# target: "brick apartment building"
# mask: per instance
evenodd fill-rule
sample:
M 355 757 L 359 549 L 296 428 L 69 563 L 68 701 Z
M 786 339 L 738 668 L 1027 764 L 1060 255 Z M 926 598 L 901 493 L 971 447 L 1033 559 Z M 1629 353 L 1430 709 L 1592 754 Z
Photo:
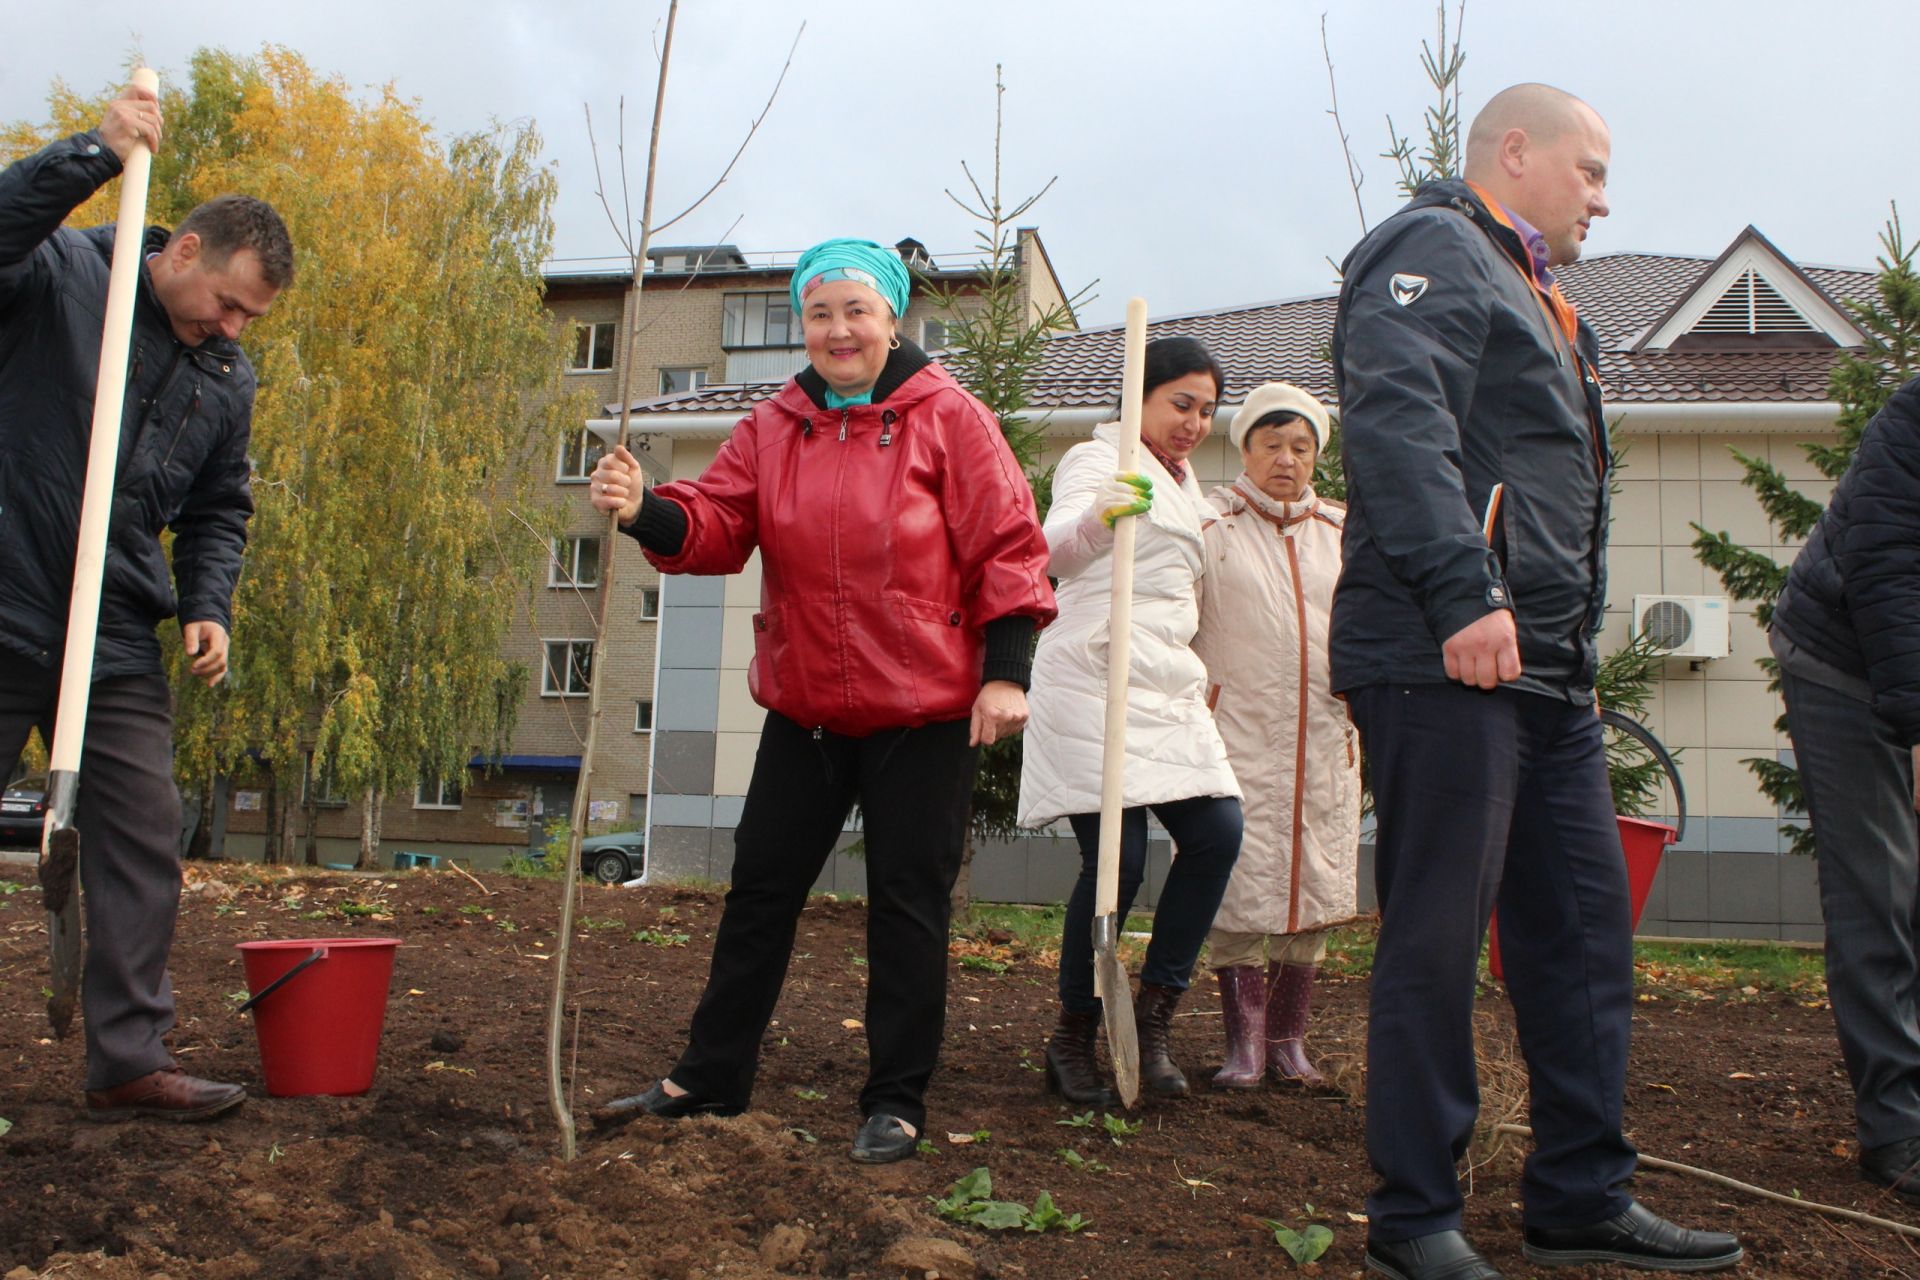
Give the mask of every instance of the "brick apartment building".
M 412 794 L 389 797 L 380 818 L 384 862 L 397 850 L 451 856 L 485 866 L 542 844 L 556 824 L 571 817 L 592 681 L 603 681 L 590 833 L 646 827 L 651 786 L 661 581 L 630 540 L 620 539 L 610 600 L 605 582 L 605 521 L 589 504 L 586 479 L 606 445 L 629 343 L 621 319 L 630 277 L 617 260 L 551 264 L 545 301 L 556 325 L 572 329 L 571 357 L 553 395 L 580 396 L 604 415 L 550 446 L 529 450 L 551 480 L 564 531 L 508 628 L 503 648 L 530 673 L 510 749 L 498 763 L 475 758 L 467 777 L 454 786 L 424 779 Z M 638 360 L 633 386 L 636 402 L 651 409 L 726 387 L 754 399 L 806 365 L 803 341 L 787 285 L 798 252 L 744 254 L 734 245 L 654 247 L 638 310 Z M 896 248 L 917 276 L 902 332 L 931 351 L 946 346 L 945 318 L 928 295 L 922 277 L 964 295 L 979 284 L 976 255 L 931 255 L 918 240 L 902 239 Z M 1026 227 L 1017 233 L 1015 256 L 1030 317 L 1067 303 L 1036 230 Z M 362 819 L 357 797 L 327 795 L 323 780 L 318 829 L 322 861 L 350 861 L 358 844 Z M 236 787 L 221 805 L 229 854 L 258 854 L 264 823 L 261 792 Z M 672 440 L 638 435 L 635 451 L 672 467 Z M 595 652 L 595 618 L 604 604 L 610 617 L 604 652 Z M 303 819 L 295 819 L 296 843 L 305 838 Z M 700 637 L 686 632 L 677 643 L 698 644 Z

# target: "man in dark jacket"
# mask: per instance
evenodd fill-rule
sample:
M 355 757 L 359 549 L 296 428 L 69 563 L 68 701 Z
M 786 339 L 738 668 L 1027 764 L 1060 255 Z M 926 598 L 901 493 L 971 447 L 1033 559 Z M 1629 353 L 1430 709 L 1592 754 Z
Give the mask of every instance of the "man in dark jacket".
M 192 211 L 175 232 L 149 229 L 133 319 L 131 352 L 76 813 L 89 950 L 82 993 L 87 1045 L 86 1114 L 99 1120 L 148 1115 L 197 1120 L 219 1114 L 244 1101 L 240 1087 L 194 1079 L 178 1069 L 162 1040 L 175 1021 L 167 962 L 178 908 L 180 800 L 173 782 L 171 703 L 155 626 L 177 614 L 192 673 L 212 685 L 226 673 L 233 595 L 252 509 L 247 450 L 255 376 L 233 339 L 268 308 L 293 274 L 292 248 L 283 223 L 267 204 L 247 197 L 223 196 Z M 0 171 L 0 755 L 9 774 L 34 726 L 51 743 L 115 228 L 63 228 L 67 215 L 115 176 L 136 142 L 158 147 L 162 120 L 153 95 L 132 86 L 110 105 L 99 127 L 58 142 Z M 159 534 L 172 530 L 171 575 Z
M 1463 1236 L 1456 1164 L 1466 1150 L 1479 1104 L 1471 1017 L 1480 942 L 1497 897 L 1504 964 L 1530 1080 L 1535 1147 L 1523 1175 L 1524 1252 L 1539 1265 L 1598 1262 L 1692 1271 L 1734 1264 L 1743 1255 L 1732 1236 L 1679 1229 L 1638 1206 L 1623 1189 L 1636 1158 L 1621 1132 L 1632 979 L 1628 890 L 1592 692 L 1595 636 L 1602 621 L 1608 466 L 1593 337 L 1554 283 L 1550 268 L 1577 258 L 1591 220 L 1605 215 L 1609 130 L 1588 105 L 1544 85 L 1516 85 L 1493 98 L 1469 130 L 1465 181 L 1432 182 L 1356 247 L 1346 262 L 1334 339 L 1350 505 L 1329 636 L 1334 690 L 1345 695 L 1365 741 L 1377 810 L 1376 879 L 1383 920 L 1373 971 L 1369 1035 L 1368 1148 L 1381 1181 L 1369 1199 L 1369 1269 L 1406 1280 L 1481 1280 L 1498 1274 Z
M 1854 458 L 1796 560 L 1772 616 L 1771 641 L 1780 669 L 1791 738 L 1817 845 L 1829 989 L 1837 1030 L 1853 1087 L 1862 1176 L 1920 1204 L 1920 963 L 1916 959 L 1920 913 L 1920 789 L 1915 788 L 1920 769 L 1920 378 L 1905 384 L 1866 427 Z

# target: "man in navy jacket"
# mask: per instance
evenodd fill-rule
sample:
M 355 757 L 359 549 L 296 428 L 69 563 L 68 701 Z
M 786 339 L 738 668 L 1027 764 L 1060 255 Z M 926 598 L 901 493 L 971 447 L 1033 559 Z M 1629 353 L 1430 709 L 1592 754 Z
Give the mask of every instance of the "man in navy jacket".
M 249 322 L 265 313 L 294 272 L 291 243 L 279 216 L 261 200 L 225 195 L 194 209 L 172 233 L 152 227 L 144 242 L 75 822 L 82 841 L 81 873 L 90 950 L 81 994 L 87 1044 L 86 1114 L 95 1119 L 208 1119 L 244 1101 L 240 1087 L 195 1079 L 180 1071 L 162 1040 L 175 1018 L 167 963 L 178 907 L 181 802 L 172 778 L 172 708 L 155 627 L 177 615 L 192 674 L 212 685 L 226 673 L 233 596 L 252 510 L 247 449 L 255 383 L 252 368 L 234 341 Z M 52 739 L 115 228 L 62 227 L 67 216 L 117 174 L 136 141 L 157 148 L 163 123 L 154 95 L 132 86 L 109 106 L 99 128 L 64 139 L 0 171 L 0 759 L 9 775 L 32 728 Z M 159 536 L 173 533 L 171 566 Z
M 1653 1215 L 1625 1192 L 1636 1154 L 1621 1133 L 1632 980 L 1629 899 L 1592 686 L 1603 603 L 1609 465 L 1592 336 L 1554 282 L 1551 268 L 1577 258 L 1591 220 L 1607 215 L 1608 127 L 1589 106 L 1556 89 L 1530 83 L 1498 93 L 1471 125 L 1463 180 L 1430 183 L 1347 258 L 1333 342 L 1350 502 L 1330 634 L 1331 673 L 1365 740 L 1377 813 L 1376 882 L 1382 913 L 1369 1018 L 1368 1150 L 1381 1181 L 1369 1198 L 1368 1268 L 1404 1280 L 1485 1280 L 1498 1274 L 1462 1235 L 1458 1173 L 1479 1107 L 1472 1016 L 1478 952 L 1497 894 L 1505 970 L 1530 1080 L 1534 1142 L 1522 1186 L 1525 1255 L 1542 1266 L 1598 1262 L 1698 1271 L 1735 1264 L 1743 1254 L 1731 1235 L 1684 1230 Z
M 1852 462 L 1789 573 L 1771 620 L 1771 644 L 1780 667 L 1790 732 L 1817 847 L 1830 998 L 1854 1094 L 1862 1176 L 1920 1204 L 1920 959 L 1916 955 L 1920 914 L 1920 790 L 1915 789 L 1920 767 L 1920 378 L 1904 385 L 1866 427 Z

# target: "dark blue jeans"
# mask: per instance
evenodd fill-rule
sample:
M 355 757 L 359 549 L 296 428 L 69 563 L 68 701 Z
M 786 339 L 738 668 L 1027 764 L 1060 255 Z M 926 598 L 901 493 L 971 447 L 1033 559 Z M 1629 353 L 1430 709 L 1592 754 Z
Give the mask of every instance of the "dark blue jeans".
M 1479 950 L 1497 897 L 1506 983 L 1529 1076 L 1533 1146 L 1522 1179 L 1523 1220 L 1530 1226 L 1571 1227 L 1596 1223 L 1625 1210 L 1636 1154 L 1621 1132 L 1633 981 L 1627 875 L 1609 790 L 1601 729 L 1593 707 L 1509 689 L 1482 691 L 1458 684 L 1380 685 L 1350 690 L 1347 701 L 1367 749 L 1377 817 L 1376 882 L 1382 917 L 1372 974 L 1367 1087 L 1367 1151 L 1381 1182 L 1367 1199 L 1371 1238 L 1392 1242 L 1460 1227 L 1463 1202 L 1456 1168 L 1470 1141 L 1479 1101 L 1472 1021 Z
M 1148 807 L 1167 830 L 1177 849 L 1155 912 L 1153 932 L 1140 981 L 1185 991 L 1196 959 L 1221 902 L 1239 853 L 1243 824 L 1240 800 L 1230 797 L 1198 797 L 1123 810 L 1118 915 L 1123 922 L 1145 875 Z M 1095 992 L 1091 931 L 1097 882 L 1099 814 L 1078 814 L 1068 817 L 1080 846 L 1083 866 L 1068 902 L 1063 935 L 1059 985 L 1062 1004 L 1074 1013 L 1100 1011 L 1101 1003 Z

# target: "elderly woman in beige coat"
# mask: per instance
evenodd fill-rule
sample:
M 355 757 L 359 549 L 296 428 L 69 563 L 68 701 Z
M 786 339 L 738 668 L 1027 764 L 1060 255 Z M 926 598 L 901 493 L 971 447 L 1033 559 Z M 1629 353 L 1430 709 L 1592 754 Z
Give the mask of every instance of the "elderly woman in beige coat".
M 1328 1085 L 1304 1050 L 1314 979 L 1326 946 L 1321 926 L 1354 914 L 1360 795 L 1359 742 L 1343 704 L 1329 692 L 1328 625 L 1334 587 L 1340 573 L 1343 505 L 1315 496 L 1310 483 L 1329 428 L 1326 409 L 1291 383 L 1267 383 L 1250 393 L 1229 428 L 1245 469 L 1235 482 L 1210 493 L 1218 515 L 1204 530 L 1207 567 L 1194 648 L 1206 665 L 1215 720 L 1244 796 L 1245 830 L 1242 851 L 1208 940 L 1222 1000 L 1228 1055 L 1214 1087 L 1252 1089 L 1263 1079 L 1319 1091 Z

